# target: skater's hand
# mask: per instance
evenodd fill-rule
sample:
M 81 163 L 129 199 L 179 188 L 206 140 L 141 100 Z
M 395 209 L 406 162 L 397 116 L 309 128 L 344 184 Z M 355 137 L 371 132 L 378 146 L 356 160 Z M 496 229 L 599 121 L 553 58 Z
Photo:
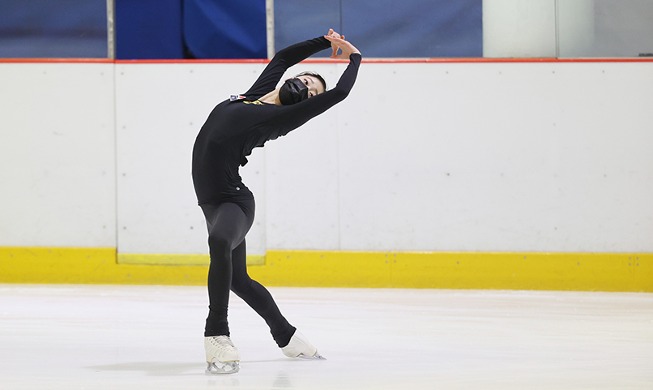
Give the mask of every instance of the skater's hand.
M 350 55 L 356 53 L 360 54 L 360 52 L 354 45 L 349 42 L 345 40 L 345 36 L 341 35 L 330 29 L 328 35 L 323 36 L 332 43 L 332 53 L 330 57 L 336 59 L 348 59 Z
M 344 36 L 342 36 L 338 33 L 333 30 L 334 29 L 329 29 L 329 30 L 326 36 L 331 37 L 340 38 L 344 39 Z M 331 44 L 332 50 L 331 58 L 332 56 L 332 58 L 336 56 L 337 55 L 338 47 L 333 43 Z
M 334 29 L 329 29 L 328 33 L 325 35 L 327 36 L 339 38 L 343 38 L 344 40 L 344 36 L 342 36 L 338 33 L 333 30 Z

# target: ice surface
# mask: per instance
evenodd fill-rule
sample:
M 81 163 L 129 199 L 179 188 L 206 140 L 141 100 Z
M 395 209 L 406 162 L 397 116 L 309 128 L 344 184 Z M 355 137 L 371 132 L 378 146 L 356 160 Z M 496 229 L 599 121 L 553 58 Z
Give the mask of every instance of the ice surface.
M 231 337 L 241 354 L 240 373 L 222 376 L 204 374 L 203 327 L 208 303 L 204 287 L 154 286 L 100 286 L 0 285 L 0 389 L 13 389 L 339 389 L 653 389 L 653 294 L 615 293 L 436 290 L 270 288 L 285 316 L 309 339 L 328 360 L 287 359 L 273 341 L 265 323 L 238 298 L 232 295 L 230 310 Z

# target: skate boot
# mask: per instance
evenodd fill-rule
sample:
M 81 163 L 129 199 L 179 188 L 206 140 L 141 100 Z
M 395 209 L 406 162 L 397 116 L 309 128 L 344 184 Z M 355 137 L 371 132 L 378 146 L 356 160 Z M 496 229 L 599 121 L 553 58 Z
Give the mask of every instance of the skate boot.
M 287 356 L 293 358 L 314 359 L 327 360 L 319 354 L 317 350 L 302 334 L 297 331 L 296 330 L 288 345 L 282 348 L 282 352 Z
M 239 361 L 240 359 L 238 351 L 228 336 L 213 336 L 204 338 L 207 365 L 206 374 L 231 374 L 239 371 Z

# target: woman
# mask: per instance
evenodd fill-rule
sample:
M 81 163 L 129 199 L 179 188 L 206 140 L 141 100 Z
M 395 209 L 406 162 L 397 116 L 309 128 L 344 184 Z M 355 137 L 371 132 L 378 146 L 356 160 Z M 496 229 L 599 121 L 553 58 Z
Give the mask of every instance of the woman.
M 251 88 L 242 95 L 233 96 L 215 107 L 198 134 L 193 151 L 192 171 L 195 190 L 206 220 L 209 234 L 210 265 L 208 275 L 209 309 L 205 330 L 205 347 L 209 373 L 233 373 L 239 371 L 239 355 L 230 338 L 227 316 L 230 289 L 266 320 L 274 339 L 285 355 L 290 357 L 321 358 L 316 349 L 283 317 L 269 292 L 247 275 L 245 237 L 253 222 L 255 205 L 253 195 L 243 183 L 239 174 L 239 167 L 248 163 L 246 158 L 255 147 L 262 147 L 266 142 L 287 134 L 346 98 L 354 84 L 361 60 L 360 52 L 350 43 L 331 29 L 327 35 L 296 44 L 278 52 Z M 332 58 L 349 59 L 349 65 L 343 73 L 336 87 L 328 91 L 323 79 L 315 73 L 304 73 L 285 81 L 280 88 L 274 89 L 287 69 L 313 54 L 332 47 Z

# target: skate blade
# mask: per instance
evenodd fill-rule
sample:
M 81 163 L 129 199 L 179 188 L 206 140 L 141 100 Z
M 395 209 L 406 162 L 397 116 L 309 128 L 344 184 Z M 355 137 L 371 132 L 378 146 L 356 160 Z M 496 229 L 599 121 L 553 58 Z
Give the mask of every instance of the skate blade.
M 326 358 L 322 356 L 317 352 L 315 352 L 315 354 L 311 356 L 303 354 L 303 353 L 296 357 L 303 359 L 308 360 L 326 360 Z
M 231 374 L 239 372 L 239 361 L 234 361 L 232 362 L 217 362 L 207 363 L 206 374 L 214 375 L 215 374 L 219 375 L 222 374 Z

